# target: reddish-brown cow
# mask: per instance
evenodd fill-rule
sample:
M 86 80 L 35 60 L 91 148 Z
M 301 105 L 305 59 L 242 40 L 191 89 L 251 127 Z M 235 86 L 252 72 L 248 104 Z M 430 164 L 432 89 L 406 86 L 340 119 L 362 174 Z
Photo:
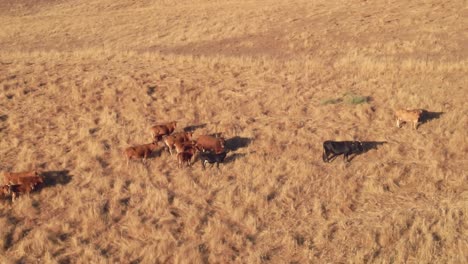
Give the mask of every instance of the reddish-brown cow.
M 168 148 L 171 155 L 172 155 L 172 151 L 175 147 L 175 144 L 179 142 L 180 143 L 188 142 L 192 140 L 192 132 L 180 132 L 164 137 L 164 142 Z
M 15 184 L 21 184 L 24 178 L 29 178 L 33 179 L 39 183 L 43 183 L 43 178 L 40 176 L 38 171 L 36 170 L 31 170 L 33 171 L 19 172 L 20 173 L 6 172 L 4 174 L 4 184 L 8 185 Z
M 189 151 L 185 152 L 181 152 L 177 154 L 178 165 L 180 169 L 182 167 L 184 163 L 187 163 L 188 166 L 191 166 L 192 163 L 191 162 L 193 155 L 194 155 L 193 152 Z
M 151 154 L 154 151 L 158 148 L 157 142 L 153 142 L 153 143 L 129 147 L 125 149 L 124 153 L 127 159 L 127 167 L 130 159 L 142 159 L 143 163 L 146 163 L 146 160 Z
M 35 184 L 29 183 L 25 183 L 21 184 L 7 185 L 5 187 L 8 188 L 7 194 L 11 194 L 12 201 L 14 202 L 17 197 L 19 197 L 20 194 L 28 194 L 34 190 L 35 188 Z M 5 194 L 5 190 L 2 190 L 4 192 Z M 4 187 L 2 187 L 2 189 L 4 189 Z
M 43 178 L 39 175 L 35 176 L 32 174 L 25 176 L 23 173 L 22 177 L 10 177 L 9 183 L 0 187 L 0 192 L 1 192 L 3 196 L 11 195 L 12 197 L 12 201 L 13 201 L 20 195 L 18 194 L 26 193 L 28 194 L 35 189 L 36 186 L 44 182 Z
M 185 152 L 195 147 L 196 142 L 192 140 L 188 141 L 182 142 L 175 142 L 174 145 L 175 149 L 177 154 L 183 152 Z
M 177 126 L 177 122 L 175 121 L 171 122 L 155 125 L 154 126 L 150 128 L 151 134 L 153 141 L 160 141 L 163 137 L 164 136 L 172 134 Z
M 224 152 L 225 146 L 225 139 L 221 137 L 219 138 L 212 136 L 207 135 L 203 135 L 198 137 L 196 145 L 197 149 L 204 152 L 207 151 L 212 151 L 216 154 L 220 154 L 220 153 Z

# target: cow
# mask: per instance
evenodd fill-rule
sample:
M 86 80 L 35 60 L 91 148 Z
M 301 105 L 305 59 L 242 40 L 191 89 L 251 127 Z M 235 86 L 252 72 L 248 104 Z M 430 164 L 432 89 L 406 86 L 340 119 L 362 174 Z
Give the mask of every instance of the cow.
M 158 148 L 158 146 L 157 142 L 129 147 L 124 150 L 124 153 L 127 159 L 127 167 L 130 159 L 142 159 L 142 160 L 145 165 L 147 159 L 151 154 L 154 151 Z
M 24 183 L 22 184 L 5 185 L 1 187 L 3 194 L 3 195 L 8 196 L 6 195 L 11 195 L 12 202 L 14 202 L 17 197 L 21 194 L 28 194 L 34 190 L 35 188 L 35 184 L 29 183 Z
M 7 184 L 0 187 L 0 191 L 3 196 L 12 195 L 12 201 L 14 201 L 19 194 L 24 193 L 29 193 L 35 189 L 37 185 L 42 184 L 44 181 L 43 177 L 38 174 L 37 171 L 29 171 L 31 172 L 19 173 L 5 173 L 5 182 L 9 182 Z
M 418 124 L 421 117 L 424 111 L 425 110 L 419 109 L 409 109 L 403 110 L 405 109 L 400 109 L 395 111 L 396 120 L 396 124 L 398 128 L 402 127 L 400 126 L 401 122 L 412 122 L 413 124 L 414 129 L 417 129 Z
M 196 142 L 196 147 L 198 150 L 203 152 L 207 151 L 211 151 L 215 153 L 216 154 L 220 154 L 225 151 L 225 139 L 222 137 L 217 137 L 206 135 L 203 135 L 199 136 Z
M 18 198 L 20 194 L 28 194 L 33 191 L 35 186 L 31 184 L 18 184 L 14 185 L 9 185 L 12 201 L 13 202 Z
M 199 156 L 203 168 L 204 170 L 207 163 L 212 164 L 211 167 L 216 163 L 216 166 L 219 170 L 219 163 L 222 163 L 224 160 L 227 154 L 227 152 L 225 151 L 219 154 L 207 152 L 201 152 Z
M 170 153 L 172 156 L 172 151 L 175 147 L 175 145 L 177 142 L 182 143 L 191 141 L 192 139 L 193 132 L 179 132 L 164 137 L 163 140 L 166 145 L 167 146 Z
M 191 161 L 194 154 L 192 151 L 189 151 L 185 152 L 181 152 L 177 154 L 178 165 L 180 169 L 182 167 L 184 163 L 187 163 L 188 166 L 191 166 L 192 162 Z
M 152 138 L 154 142 L 160 141 L 163 137 L 164 136 L 172 134 L 177 126 L 177 122 L 175 121 L 171 122 L 155 125 L 150 128 Z
M 33 176 L 31 177 L 22 177 L 20 178 L 16 181 L 11 182 L 7 185 L 21 185 L 30 186 L 31 189 L 34 189 L 36 186 L 37 185 L 44 183 L 44 180 L 42 176 Z
M 19 173 L 9 172 L 5 172 L 4 175 L 4 182 L 2 182 L 6 185 L 13 184 L 21 184 L 22 180 L 22 179 L 27 178 L 35 179 L 38 183 L 43 183 L 43 178 L 37 170 L 31 170 L 33 171 L 17 172 Z
M 175 142 L 174 145 L 176 152 L 177 153 L 185 152 L 190 149 L 195 148 L 195 146 L 196 142 L 192 140 L 188 141 L 180 142 Z
M 362 143 L 359 141 L 327 141 L 323 142 L 323 161 L 326 162 L 330 162 L 332 158 L 333 158 L 341 154 L 344 154 L 344 160 L 345 162 L 349 162 L 349 155 L 356 153 L 363 152 L 364 150 Z M 329 155 L 332 154 L 331 158 Z

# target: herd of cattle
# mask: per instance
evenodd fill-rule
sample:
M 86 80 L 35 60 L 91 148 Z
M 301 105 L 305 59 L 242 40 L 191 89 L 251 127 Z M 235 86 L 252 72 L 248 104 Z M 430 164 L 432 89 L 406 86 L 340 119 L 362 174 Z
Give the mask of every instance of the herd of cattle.
M 177 122 L 176 121 L 152 126 L 151 131 L 152 143 L 129 147 L 124 150 L 124 154 L 127 160 L 127 167 L 131 159 L 141 159 L 145 164 L 147 159 L 155 150 L 159 149 L 159 143 L 162 142 L 171 154 L 176 153 L 177 162 L 179 167 L 186 165 L 191 166 L 197 154 L 204 170 L 207 164 L 216 165 L 219 169 L 219 163 L 223 163 L 228 151 L 225 147 L 226 142 L 224 138 L 210 135 L 201 135 L 195 140 L 192 138 L 193 132 L 174 132 L 177 126 Z M 4 197 L 11 196 L 12 201 L 21 194 L 27 194 L 34 190 L 39 186 L 45 182 L 41 172 L 34 170 L 25 172 L 5 172 L 3 185 L 0 185 L 0 195 Z M 342 154 L 344 155 L 344 160 L 348 163 L 350 154 L 364 152 L 363 144 L 359 141 L 325 141 L 323 144 L 323 153 L 322 157 L 324 162 L 329 162 L 335 157 Z M 412 122 L 414 129 L 417 129 L 418 124 L 424 111 L 420 109 L 408 110 L 396 110 L 395 113 L 398 128 L 403 122 Z
M 174 132 L 177 126 L 177 121 L 167 123 L 152 126 L 150 130 L 151 131 L 152 143 L 129 147 L 124 150 L 124 153 L 127 159 L 127 167 L 131 159 L 142 159 L 143 163 L 146 163 L 146 159 L 156 150 L 159 149 L 159 142 L 163 142 L 169 152 L 172 156 L 175 150 L 179 168 L 185 164 L 191 166 L 196 154 L 199 153 L 199 157 L 204 170 L 206 164 L 216 164 L 219 169 L 219 163 L 223 162 L 226 156 L 225 141 L 224 137 L 217 137 L 209 135 L 201 135 L 195 141 L 192 137 L 194 132 Z

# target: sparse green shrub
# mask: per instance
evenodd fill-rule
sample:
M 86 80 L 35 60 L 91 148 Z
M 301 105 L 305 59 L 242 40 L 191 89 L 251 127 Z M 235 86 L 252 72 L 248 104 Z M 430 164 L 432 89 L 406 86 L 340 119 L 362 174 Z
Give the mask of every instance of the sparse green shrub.
M 341 98 L 329 98 L 331 99 L 326 99 L 321 102 L 321 105 L 335 104 L 339 103 L 343 101 Z
M 369 96 L 365 96 L 359 95 L 352 93 L 347 93 L 345 94 L 344 95 L 345 101 L 349 104 L 357 105 L 358 104 L 367 103 L 370 101 L 370 97 Z
M 348 92 L 348 93 L 343 94 L 343 98 L 333 98 L 325 99 L 321 101 L 321 105 L 335 104 L 340 103 L 344 101 L 349 104 L 357 105 L 358 104 L 367 103 L 371 100 L 369 96 L 363 96 Z

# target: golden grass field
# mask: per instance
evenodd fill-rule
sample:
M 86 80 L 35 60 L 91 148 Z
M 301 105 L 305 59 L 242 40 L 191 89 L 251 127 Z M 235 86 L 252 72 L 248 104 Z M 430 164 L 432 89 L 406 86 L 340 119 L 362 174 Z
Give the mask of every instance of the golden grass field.
M 43 170 L 47 180 L 43 188 L 12 203 L 7 199 L 0 200 L 0 263 L 468 263 L 468 29 L 466 1 L 382 1 L 277 1 L 165 0 L 156 1 L 106 0 L 4 0 L 0 4 L 0 171 Z M 180 129 L 195 128 L 194 136 L 222 132 L 232 150 L 218 172 L 215 168 L 203 171 L 198 161 L 190 168 L 178 169 L 175 157 L 158 150 L 147 166 L 135 160 L 128 168 L 121 150 L 131 145 L 151 143 L 149 128 L 154 123 L 178 120 Z M 344 163 L 341 156 L 329 164 L 321 160 L 323 140 L 352 140 L 387 142 Z M 393 112 L 397 108 L 422 108 L 437 114 L 414 130 L 409 123 L 397 129 Z M 370 97 L 366 104 L 349 103 L 353 96 Z

